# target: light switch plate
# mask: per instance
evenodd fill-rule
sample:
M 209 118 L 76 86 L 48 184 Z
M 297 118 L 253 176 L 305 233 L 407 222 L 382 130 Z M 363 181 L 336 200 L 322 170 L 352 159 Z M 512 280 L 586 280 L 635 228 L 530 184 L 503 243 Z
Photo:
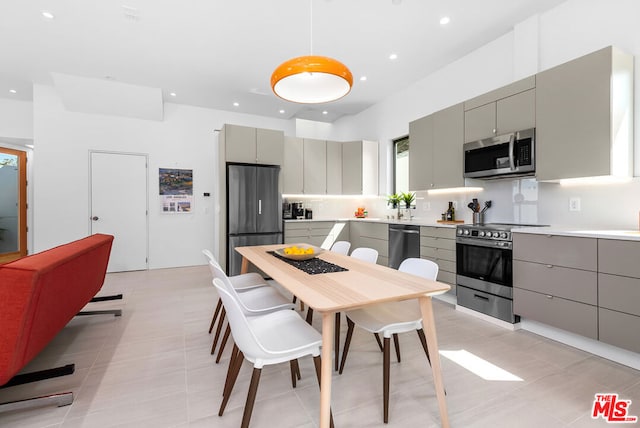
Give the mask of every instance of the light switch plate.
M 581 199 L 578 197 L 572 197 L 570 198 L 569 199 L 569 211 L 573 211 L 578 212 L 576 211 L 581 211 Z

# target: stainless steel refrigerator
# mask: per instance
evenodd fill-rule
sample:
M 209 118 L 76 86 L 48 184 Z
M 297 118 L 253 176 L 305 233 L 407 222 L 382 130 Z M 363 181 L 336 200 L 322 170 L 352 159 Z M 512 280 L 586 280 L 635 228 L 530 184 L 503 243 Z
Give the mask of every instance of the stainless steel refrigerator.
M 240 273 L 242 258 L 234 249 L 240 246 L 275 244 L 283 243 L 282 222 L 282 204 L 278 183 L 280 166 L 272 166 L 237 164 L 227 164 L 227 271 L 229 275 L 236 275 Z

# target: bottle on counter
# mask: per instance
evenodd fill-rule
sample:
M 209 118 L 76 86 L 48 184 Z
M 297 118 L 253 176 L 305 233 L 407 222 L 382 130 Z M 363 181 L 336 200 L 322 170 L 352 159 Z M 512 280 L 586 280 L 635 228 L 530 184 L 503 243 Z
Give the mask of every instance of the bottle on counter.
M 453 205 L 453 202 L 450 201 L 448 204 L 448 208 L 446 212 L 446 220 L 449 221 L 454 221 L 455 219 L 455 209 Z

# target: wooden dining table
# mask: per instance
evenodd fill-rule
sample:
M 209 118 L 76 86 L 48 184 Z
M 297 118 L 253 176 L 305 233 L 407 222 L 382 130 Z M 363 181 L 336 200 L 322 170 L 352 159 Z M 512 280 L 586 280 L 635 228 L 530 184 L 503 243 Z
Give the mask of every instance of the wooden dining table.
M 235 248 L 243 257 L 241 272 L 246 273 L 252 264 L 276 281 L 322 316 L 322 336 L 320 398 L 320 428 L 329 428 L 332 372 L 332 350 L 334 338 L 334 323 L 335 313 L 364 307 L 373 304 L 410 299 L 418 299 L 422 314 L 424 328 L 430 359 L 442 427 L 449 427 L 447 408 L 436 334 L 435 321 L 432 304 L 432 296 L 448 291 L 451 287 L 444 283 L 426 279 L 387 267 L 362 261 L 349 256 L 329 251 L 322 252 L 316 257 L 320 259 L 346 269 L 345 271 L 327 273 L 309 274 L 275 256 L 271 252 L 288 246 L 282 244 L 241 247 Z

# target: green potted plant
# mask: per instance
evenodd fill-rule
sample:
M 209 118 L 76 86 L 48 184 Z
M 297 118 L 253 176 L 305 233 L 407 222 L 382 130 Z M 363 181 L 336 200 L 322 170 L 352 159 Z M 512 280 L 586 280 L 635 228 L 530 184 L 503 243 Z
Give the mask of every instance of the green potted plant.
M 397 208 L 401 200 L 401 196 L 399 194 L 395 193 L 391 195 L 388 195 L 387 198 L 387 204 L 392 206 L 393 209 Z
M 407 192 L 401 194 L 401 199 L 405 204 L 405 206 L 408 210 L 411 206 L 411 205 L 415 200 L 415 193 Z

